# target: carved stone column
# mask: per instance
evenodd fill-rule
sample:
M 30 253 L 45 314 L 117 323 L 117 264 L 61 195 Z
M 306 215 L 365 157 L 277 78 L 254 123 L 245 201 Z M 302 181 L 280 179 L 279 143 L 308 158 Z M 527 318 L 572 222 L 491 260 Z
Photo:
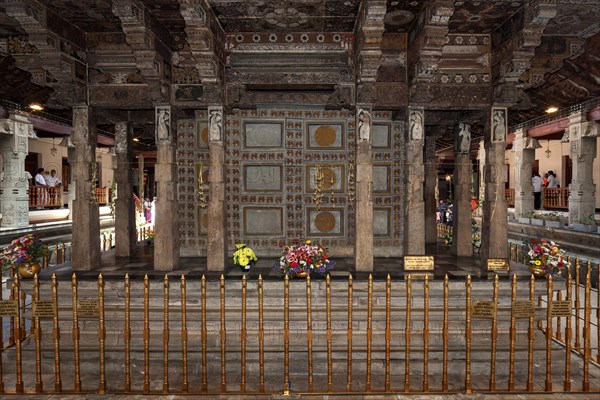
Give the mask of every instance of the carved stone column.
M 175 123 L 170 106 L 157 106 L 155 110 L 156 124 L 157 162 L 155 168 L 155 174 L 157 186 L 157 197 L 155 215 L 154 262 L 154 270 L 171 271 L 176 268 L 179 262 L 179 252 L 178 209 L 176 196 L 177 170 L 175 163 L 176 136 L 174 132 Z M 142 180 L 139 185 L 144 185 Z
M 83 270 L 88 271 L 100 266 L 99 209 L 95 194 L 95 182 L 97 175 L 97 166 L 95 153 L 97 141 L 97 134 L 92 115 L 92 108 L 88 106 L 75 106 L 73 110 L 73 129 L 72 140 L 75 146 L 72 153 L 73 179 L 75 183 L 75 198 L 73 202 L 72 242 L 72 264 L 74 270 Z
M 471 128 L 469 124 L 464 123 L 460 123 L 458 129 L 458 133 L 455 137 L 456 144 L 455 149 L 454 186 L 453 221 L 453 230 L 452 253 L 458 257 L 471 256 L 473 252 L 472 239 L 471 208 L 470 210 L 471 190 L 471 178 L 472 168 L 470 152 L 471 138 Z
M 369 109 L 357 107 L 356 112 L 357 139 L 356 156 L 356 219 L 355 254 L 356 270 L 365 271 L 372 271 L 374 266 L 373 231 L 373 202 L 372 195 L 373 169 L 371 161 L 371 113 Z
M 424 213 L 425 209 L 423 185 L 424 181 L 424 175 L 423 154 L 425 129 L 424 122 L 424 109 L 419 107 L 409 107 L 408 118 L 408 135 L 406 147 L 407 179 L 405 238 L 405 255 L 420 255 L 425 254 L 425 230 L 423 222 L 426 219 Z
M 436 138 L 431 136 L 425 138 L 425 222 L 425 241 L 427 245 L 435 245 L 437 242 L 436 211 L 437 202 L 436 199 L 436 190 L 438 178 L 437 171 L 436 156 L 435 152 L 436 146 Z
M 0 212 L 2 216 L 0 226 L 4 228 L 28 227 L 29 223 L 29 198 L 28 194 L 29 184 L 24 167 L 26 156 L 28 152 L 28 137 L 36 137 L 32 126 L 28 121 L 26 116 L 11 113 L 7 119 L 0 119 L 0 150 L 3 160 L 3 170 L 0 181 Z
M 225 188 L 224 173 L 225 169 L 224 134 L 223 108 L 219 106 L 208 107 L 209 151 L 209 192 L 207 230 L 208 234 L 207 251 L 207 269 L 210 271 L 224 271 L 226 264 L 226 254 L 227 250 Z
M 527 132 L 522 129 L 515 132 L 516 137 L 513 142 L 513 146 L 515 165 L 515 217 L 518 218 L 525 213 L 531 213 L 534 209 L 534 203 L 532 177 L 532 170 L 535 159 L 535 148 L 540 147 L 535 139 L 527 137 Z
M 129 128 L 127 122 L 122 121 L 115 123 L 116 159 L 117 167 L 115 171 L 115 179 L 117 191 L 117 197 L 115 201 L 115 225 L 116 251 L 115 253 L 117 257 L 125 257 L 132 256 L 136 251 L 136 229 L 135 206 L 134 200 L 132 195 L 133 191 L 132 179 L 133 175 L 129 164 L 132 159 L 132 137 L 129 133 Z
M 570 153 L 573 164 L 572 175 L 572 181 L 569 187 L 570 191 L 569 200 L 569 225 L 576 223 L 591 223 L 589 216 L 595 214 L 596 192 L 596 185 L 593 181 L 593 161 L 596 156 L 597 138 L 600 134 L 600 126 L 594 121 L 588 122 L 584 111 L 570 116 L 570 122 L 568 130 L 568 136 L 562 140 L 568 139 L 570 143 Z
M 483 203 L 482 240 L 481 255 L 484 266 L 488 258 L 508 258 L 508 237 L 507 208 L 505 196 L 505 184 L 507 180 L 507 174 L 505 156 L 507 125 L 507 108 L 491 107 L 490 121 L 485 121 L 485 132 L 486 156 L 484 170 L 485 193 Z

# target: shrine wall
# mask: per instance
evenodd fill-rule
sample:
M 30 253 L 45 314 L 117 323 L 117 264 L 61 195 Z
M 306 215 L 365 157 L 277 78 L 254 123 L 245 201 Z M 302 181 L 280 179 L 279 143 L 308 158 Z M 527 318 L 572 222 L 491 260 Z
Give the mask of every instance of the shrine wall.
M 354 253 L 355 221 L 353 202 L 355 186 L 355 116 L 348 111 L 333 111 L 313 109 L 281 109 L 237 110 L 226 116 L 225 131 L 225 168 L 228 250 L 232 253 L 236 243 L 245 243 L 253 248 L 259 256 L 278 256 L 286 244 L 309 239 L 329 248 L 331 257 L 352 257 Z M 372 141 L 375 256 L 402 256 L 404 175 L 402 146 L 404 123 L 391 121 L 391 112 L 377 111 L 373 113 Z M 206 256 L 207 226 L 208 179 L 209 159 L 208 155 L 207 114 L 205 110 L 198 110 L 195 120 L 179 120 L 178 125 L 178 197 L 180 213 L 180 239 L 182 256 Z

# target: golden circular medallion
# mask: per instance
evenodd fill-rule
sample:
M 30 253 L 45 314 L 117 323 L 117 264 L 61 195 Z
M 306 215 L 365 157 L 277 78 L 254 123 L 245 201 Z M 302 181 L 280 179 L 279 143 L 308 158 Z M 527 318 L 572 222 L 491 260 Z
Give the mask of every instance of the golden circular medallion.
M 201 132 L 200 136 L 203 143 L 208 143 L 208 127 L 205 127 Z
M 317 229 L 321 232 L 329 232 L 334 229 L 336 225 L 336 221 L 334 216 L 331 212 L 323 211 L 318 214 L 315 219 L 315 225 Z
M 324 147 L 328 147 L 332 145 L 335 141 L 337 134 L 335 130 L 332 126 L 328 125 L 322 125 L 317 128 L 315 132 L 315 140 L 318 145 Z

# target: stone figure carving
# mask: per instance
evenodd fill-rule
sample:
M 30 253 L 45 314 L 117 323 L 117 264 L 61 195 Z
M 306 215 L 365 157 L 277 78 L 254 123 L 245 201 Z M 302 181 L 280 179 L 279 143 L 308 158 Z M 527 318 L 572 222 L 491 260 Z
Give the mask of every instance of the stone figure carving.
M 423 140 L 423 120 L 422 113 L 418 111 L 412 111 L 410 114 L 410 126 L 409 130 L 410 134 L 410 140 Z
M 166 108 L 157 108 L 156 123 L 156 127 L 157 139 L 160 141 L 169 140 L 170 136 L 170 111 Z
M 211 110 L 209 118 L 209 141 L 218 142 L 222 141 L 222 115 L 220 110 Z
M 471 145 L 471 125 L 464 123 L 460 123 L 459 128 L 458 153 L 469 153 Z
M 494 110 L 493 115 L 493 131 L 492 140 L 493 142 L 504 141 L 506 140 L 506 125 L 505 112 L 502 110 Z
M 358 120 L 358 137 L 359 141 L 369 141 L 370 139 L 371 121 L 371 117 L 368 111 L 363 109 L 359 109 Z

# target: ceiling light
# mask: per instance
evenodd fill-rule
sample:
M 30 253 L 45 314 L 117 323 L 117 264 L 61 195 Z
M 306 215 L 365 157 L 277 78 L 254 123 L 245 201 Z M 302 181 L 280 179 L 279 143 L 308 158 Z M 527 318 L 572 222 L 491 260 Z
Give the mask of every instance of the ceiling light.
M 44 109 L 45 108 L 41 105 L 37 103 L 30 103 L 28 107 L 33 111 L 40 111 Z
M 558 108 L 555 106 L 550 106 L 544 111 L 549 114 L 551 113 L 554 113 L 558 111 Z
M 58 151 L 59 150 L 55 147 L 54 138 L 52 138 L 52 148 L 50 150 L 52 156 L 56 156 L 56 155 Z
M 134 138 L 133 141 L 135 142 L 139 142 L 140 141 L 139 138 Z

